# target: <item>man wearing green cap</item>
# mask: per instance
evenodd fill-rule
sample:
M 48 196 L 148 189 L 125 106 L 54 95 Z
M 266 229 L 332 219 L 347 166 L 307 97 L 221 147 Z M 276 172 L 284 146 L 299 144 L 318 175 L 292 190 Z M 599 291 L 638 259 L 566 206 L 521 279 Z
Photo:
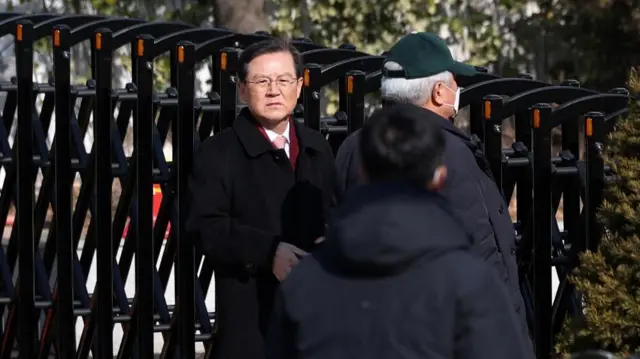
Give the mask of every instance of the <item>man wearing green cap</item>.
M 476 74 L 475 67 L 455 61 L 445 42 L 433 33 L 411 33 L 404 37 L 390 49 L 385 58 L 381 88 L 384 103 L 408 103 L 420 107 L 425 121 L 434 121 L 444 131 L 446 142 L 444 162 L 449 172 L 446 186 L 441 191 L 473 240 L 472 250 L 495 268 L 510 292 L 513 306 L 521 323 L 522 335 L 529 338 L 523 299 L 520 291 L 516 255 L 515 231 L 508 212 L 508 208 L 487 166 L 483 165 L 487 161 L 480 149 L 470 150 L 473 146 L 469 137 L 454 126 L 452 119 L 458 112 L 460 91 L 454 76 L 472 76 Z M 360 158 L 357 145 L 360 131 L 356 131 L 343 142 L 336 157 L 338 172 L 338 196 L 342 198 L 347 190 L 360 182 L 359 174 Z

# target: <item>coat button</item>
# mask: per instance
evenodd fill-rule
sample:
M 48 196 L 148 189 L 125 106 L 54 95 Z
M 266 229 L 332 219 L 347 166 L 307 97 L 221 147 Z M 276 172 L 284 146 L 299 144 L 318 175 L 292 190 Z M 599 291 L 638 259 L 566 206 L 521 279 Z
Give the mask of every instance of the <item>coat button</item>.
M 246 263 L 246 268 L 249 272 L 253 272 L 255 268 L 255 265 L 252 263 L 248 263 L 247 265 Z
M 500 205 L 499 210 L 498 210 L 501 215 L 504 211 L 504 205 Z
M 515 257 L 516 253 L 516 249 L 517 248 L 513 247 L 511 249 L 511 255 L 514 255 Z

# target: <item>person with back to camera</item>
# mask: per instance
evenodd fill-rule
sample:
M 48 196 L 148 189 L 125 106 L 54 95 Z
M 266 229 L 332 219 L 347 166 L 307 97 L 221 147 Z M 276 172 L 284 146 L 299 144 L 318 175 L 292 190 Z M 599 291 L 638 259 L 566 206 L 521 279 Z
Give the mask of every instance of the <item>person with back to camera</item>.
M 412 105 L 398 105 L 376 111 L 363 128 L 358 142 L 362 157 L 362 174 L 366 182 L 349 193 L 332 215 L 324 244 L 298 264 L 278 289 L 266 346 L 268 359 L 518 359 L 531 357 L 530 348 L 519 333 L 516 313 L 508 309 L 510 300 L 505 285 L 489 265 L 471 253 L 468 235 L 450 210 L 447 201 L 438 194 L 446 182 L 448 170 L 443 163 L 446 137 L 435 122 L 424 121 L 422 109 Z
M 448 179 L 441 192 L 472 238 L 472 251 L 494 267 L 500 280 L 506 284 L 512 298 L 510 307 L 518 316 L 522 335 L 531 343 L 523 298 L 520 289 L 518 268 L 516 260 L 516 244 L 515 231 L 509 213 L 507 204 L 494 180 L 482 150 L 474 145 L 470 138 L 455 126 L 452 119 L 459 111 L 460 89 L 456 82 L 455 75 L 470 76 L 476 75 L 475 67 L 455 61 L 445 42 L 434 34 L 425 32 L 406 35 L 387 52 L 384 63 L 381 91 L 382 99 L 390 103 L 408 103 L 419 107 L 424 121 L 433 122 L 441 128 L 447 140 L 443 160 L 448 169 Z M 357 144 L 361 131 L 356 131 L 342 143 L 336 156 L 338 175 L 338 198 L 359 183 L 358 170 L 361 159 Z

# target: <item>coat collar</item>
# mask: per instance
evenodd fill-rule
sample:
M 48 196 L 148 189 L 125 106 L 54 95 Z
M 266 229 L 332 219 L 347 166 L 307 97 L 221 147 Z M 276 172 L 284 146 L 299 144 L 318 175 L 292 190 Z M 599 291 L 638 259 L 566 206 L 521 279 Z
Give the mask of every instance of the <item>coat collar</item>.
M 233 123 L 232 127 L 248 155 L 252 157 L 256 157 L 262 154 L 274 150 L 273 146 L 261 133 L 257 126 L 257 122 L 249 110 L 246 107 L 241 110 L 236 119 Z M 301 153 L 307 151 L 312 151 L 321 152 L 327 145 L 321 137 L 313 133 L 314 131 L 308 128 L 294 120 L 293 124 Z
M 470 150 L 480 169 L 490 178 L 495 180 L 486 156 L 483 150 L 483 144 L 476 134 L 471 136 L 466 134 L 453 124 L 453 122 L 427 109 L 423 108 L 421 109 L 425 112 L 425 116 L 434 121 L 444 130 L 461 139 Z
M 455 135 L 469 142 L 470 137 L 463 132 L 457 127 L 454 125 L 453 121 L 443 117 L 428 109 L 421 107 L 420 108 L 430 120 L 435 121 L 442 129 Z

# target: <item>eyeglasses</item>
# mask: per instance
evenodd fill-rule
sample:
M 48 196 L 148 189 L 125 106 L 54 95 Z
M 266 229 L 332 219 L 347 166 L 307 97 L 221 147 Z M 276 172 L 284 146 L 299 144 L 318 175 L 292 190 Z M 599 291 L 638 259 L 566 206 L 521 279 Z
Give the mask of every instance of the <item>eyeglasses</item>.
M 263 78 L 253 81 L 246 81 L 246 83 L 253 84 L 257 88 L 263 90 L 270 88 L 272 83 L 276 83 L 277 87 L 281 89 L 287 88 L 299 80 L 298 79 L 287 77 L 283 77 L 275 80 L 268 78 Z

